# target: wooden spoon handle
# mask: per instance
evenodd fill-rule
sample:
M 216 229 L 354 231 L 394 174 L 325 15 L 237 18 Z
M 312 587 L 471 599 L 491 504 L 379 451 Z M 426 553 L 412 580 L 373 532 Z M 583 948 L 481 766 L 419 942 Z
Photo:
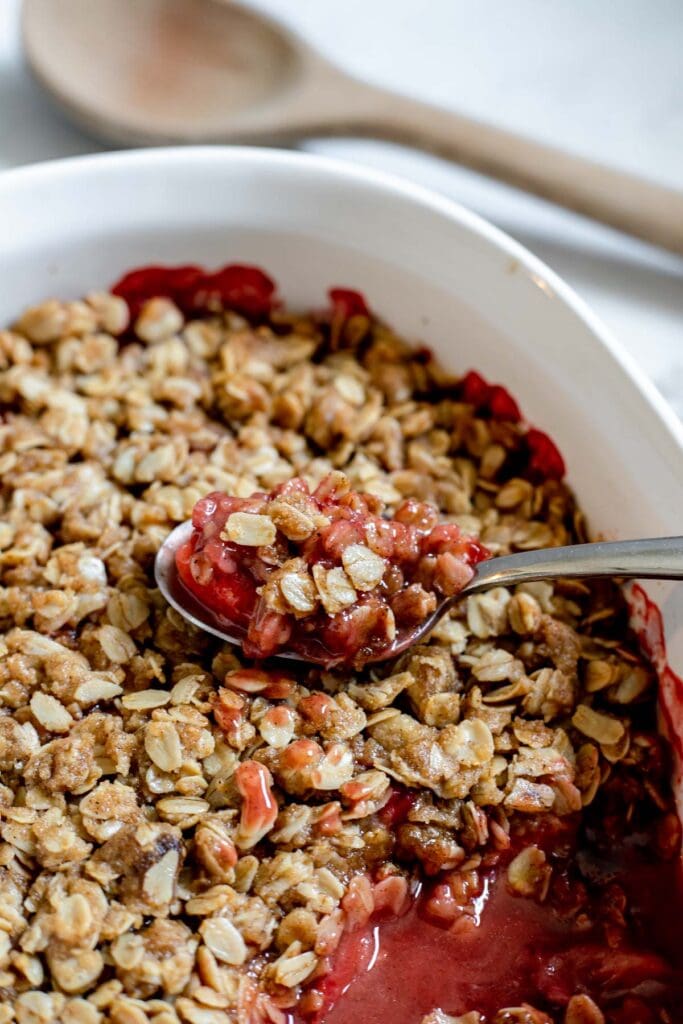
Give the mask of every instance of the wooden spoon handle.
M 679 254 L 683 254 L 683 192 L 600 164 L 429 104 L 418 101 L 344 77 L 335 98 L 335 134 L 360 134 L 404 143 L 446 157 L 472 169 Z M 342 112 L 347 101 L 346 116 Z

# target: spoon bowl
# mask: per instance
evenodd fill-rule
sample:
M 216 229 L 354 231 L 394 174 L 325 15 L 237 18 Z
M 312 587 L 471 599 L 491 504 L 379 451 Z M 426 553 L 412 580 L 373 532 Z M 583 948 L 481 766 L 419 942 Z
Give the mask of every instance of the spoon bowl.
M 216 139 L 240 127 L 240 119 L 276 96 L 286 94 L 303 72 L 306 55 L 303 47 L 278 25 L 236 4 L 190 0 L 141 0 L 131 3 L 118 0 L 39 0 L 25 4 L 23 29 L 27 54 L 34 72 L 70 114 L 89 130 L 109 140 L 125 144 Z
M 437 624 L 461 599 L 497 586 L 510 586 L 542 580 L 594 578 L 601 577 L 628 579 L 683 579 L 683 537 L 662 538 L 583 544 L 534 550 L 490 559 L 476 565 L 472 580 L 456 595 L 442 599 L 433 613 L 415 629 L 401 635 L 390 645 L 367 659 L 366 664 L 384 661 L 396 657 L 425 638 Z M 182 583 L 176 567 L 176 552 L 193 535 L 192 521 L 185 521 L 173 530 L 157 552 L 154 568 L 155 578 L 160 591 L 169 604 L 192 625 L 229 643 L 241 646 L 247 632 L 200 602 Z M 330 666 L 340 663 L 320 644 L 317 648 L 308 644 L 304 656 L 296 650 L 279 651 L 276 657 Z

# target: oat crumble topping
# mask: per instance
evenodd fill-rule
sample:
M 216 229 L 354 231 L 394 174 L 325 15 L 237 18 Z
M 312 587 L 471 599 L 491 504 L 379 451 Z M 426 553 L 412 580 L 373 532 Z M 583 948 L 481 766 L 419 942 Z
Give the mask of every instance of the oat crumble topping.
M 331 318 L 274 310 L 258 324 L 227 308 L 195 317 L 166 296 L 139 301 L 131 324 L 125 298 L 102 292 L 80 301 L 49 300 L 24 312 L 0 342 L 0 1024 L 228 1024 L 284 1024 L 292 1008 L 315 1018 L 340 939 L 379 909 L 399 914 L 414 890 L 414 876 L 447 879 L 438 912 L 462 919 L 480 872 L 505 856 L 529 821 L 557 822 L 578 815 L 625 765 L 634 781 L 633 800 L 651 801 L 664 856 L 675 857 L 681 836 L 663 773 L 648 775 L 653 758 L 662 760 L 660 739 L 639 725 L 639 709 L 656 697 L 654 674 L 626 633 L 623 599 L 611 583 L 535 583 L 471 597 L 435 630 L 429 642 L 394 662 L 355 672 L 250 664 L 238 651 L 190 628 L 161 598 L 153 583 L 152 560 L 164 537 L 211 490 L 246 497 L 299 476 L 313 486 L 340 469 L 355 488 L 395 509 L 410 496 L 433 502 L 444 519 L 479 539 L 494 555 L 586 539 L 583 518 L 541 433 L 526 429 L 504 391 L 453 378 L 340 291 Z M 524 899 L 544 901 L 557 869 L 540 845 L 527 841 L 506 865 L 508 885 Z M 492 1021 L 600 1024 L 605 1017 L 590 997 L 577 991 L 555 1019 L 531 1008 L 502 1008 Z M 478 1011 L 452 1018 L 436 1006 L 423 1024 L 480 1024 Z M 289 601 L 306 601 L 306 589 L 282 586 Z

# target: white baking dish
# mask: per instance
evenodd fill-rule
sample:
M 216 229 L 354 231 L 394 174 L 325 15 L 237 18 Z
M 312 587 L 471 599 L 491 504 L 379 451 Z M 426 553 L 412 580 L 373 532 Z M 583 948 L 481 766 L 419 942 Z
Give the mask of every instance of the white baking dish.
M 362 289 L 372 308 L 406 335 L 431 346 L 443 362 L 457 369 L 479 368 L 489 379 L 509 385 L 530 421 L 550 433 L 565 456 L 570 478 L 594 530 L 611 539 L 683 533 L 683 428 L 668 406 L 577 296 L 542 263 L 498 230 L 457 205 L 406 182 L 337 162 L 278 151 L 214 147 L 122 153 L 67 160 L 0 175 L 0 324 L 10 321 L 24 305 L 51 295 L 72 297 L 113 282 L 125 269 L 151 262 L 257 263 L 275 277 L 287 302 L 300 306 L 322 305 L 327 287 L 336 284 Z M 647 584 L 647 592 L 662 612 L 670 672 L 665 674 L 662 648 L 655 651 L 663 681 L 662 697 L 683 738 L 683 687 L 672 673 L 683 674 L 683 585 Z

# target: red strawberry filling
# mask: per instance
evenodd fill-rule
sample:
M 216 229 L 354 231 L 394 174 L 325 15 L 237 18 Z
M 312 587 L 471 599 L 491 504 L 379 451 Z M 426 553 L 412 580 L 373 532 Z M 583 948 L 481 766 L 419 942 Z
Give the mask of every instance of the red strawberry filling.
M 476 871 L 446 873 L 414 895 L 406 913 L 392 914 L 383 908 L 363 924 L 346 929 L 327 973 L 306 998 L 315 1011 L 299 1018 L 307 1024 L 418 1024 L 437 1007 L 454 1017 L 471 1012 L 477 1024 L 550 1024 L 567 1019 L 573 1024 L 662 1024 L 683 1019 L 683 950 L 677 926 L 681 909 L 679 867 L 676 857 L 663 861 L 657 854 L 656 823 L 636 833 L 623 820 L 599 840 L 574 820 L 551 818 L 536 827 L 532 825 L 519 832 L 508 851 L 490 856 L 496 865 Z M 529 843 L 546 850 L 551 871 L 547 893 L 525 898 L 511 890 L 509 864 Z M 595 1016 L 570 1016 L 573 998 L 576 1015 L 587 999 Z M 589 817 L 597 821 L 601 813 L 598 807 Z
M 180 267 L 149 266 L 130 271 L 113 286 L 112 293 L 125 299 L 128 304 L 132 321 L 136 318 L 143 304 L 149 299 L 157 297 L 169 297 L 187 315 L 195 315 L 206 310 L 231 309 L 251 319 L 263 319 L 269 315 L 275 304 L 275 284 L 264 272 L 254 266 L 230 265 L 211 273 L 193 264 Z
M 474 406 L 476 412 L 488 414 L 495 419 L 507 420 L 513 422 L 519 422 L 522 418 L 518 403 L 503 386 L 490 384 L 477 371 L 468 371 L 460 382 L 460 395 L 463 401 Z

